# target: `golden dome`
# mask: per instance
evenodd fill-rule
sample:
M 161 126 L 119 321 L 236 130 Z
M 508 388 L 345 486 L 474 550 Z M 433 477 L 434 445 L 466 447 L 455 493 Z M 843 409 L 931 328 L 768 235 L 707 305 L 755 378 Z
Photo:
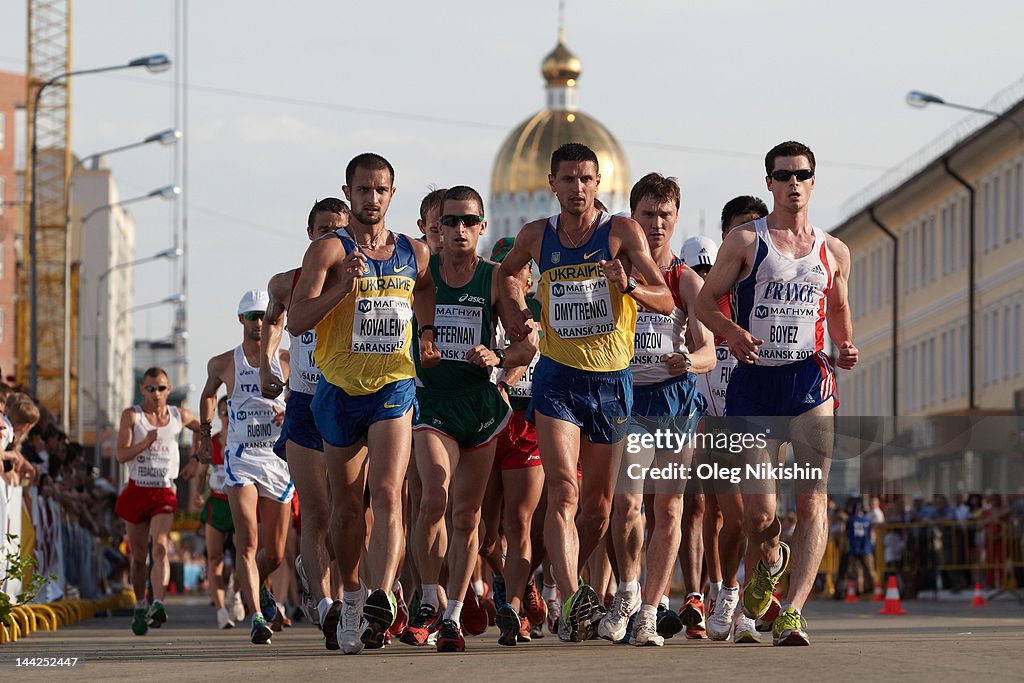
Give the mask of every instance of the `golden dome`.
M 549 190 L 548 177 L 552 152 L 561 145 L 571 142 L 583 143 L 592 149 L 598 157 L 601 180 L 598 197 L 614 193 L 628 196 L 630 189 L 630 169 L 623 150 L 610 131 L 599 122 L 582 111 L 544 109 L 517 126 L 504 141 L 494 161 L 490 186 L 492 195 L 522 192 L 532 193 L 538 190 Z
M 564 40 L 564 31 L 560 31 L 558 44 L 553 51 L 546 56 L 542 63 L 542 74 L 549 86 L 574 86 L 582 71 L 582 63 L 566 46 Z

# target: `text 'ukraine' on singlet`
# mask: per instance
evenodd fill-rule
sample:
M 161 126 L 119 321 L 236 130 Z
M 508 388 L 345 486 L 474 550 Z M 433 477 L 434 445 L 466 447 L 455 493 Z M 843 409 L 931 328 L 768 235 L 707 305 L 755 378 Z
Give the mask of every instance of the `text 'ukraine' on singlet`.
M 283 394 L 273 399 L 266 398 L 261 393 L 258 369 L 250 365 L 245 355 L 243 348 L 240 344 L 234 351 L 234 389 L 228 397 L 229 425 L 226 447 L 230 456 L 264 456 L 275 457 L 273 447 L 280 434 L 281 427 L 274 423 L 275 413 L 285 411 L 285 402 Z M 271 369 L 276 376 L 282 377 L 282 370 L 278 351 L 271 361 Z
M 288 384 L 291 391 L 310 395 L 314 394 L 321 375 L 315 361 L 316 333 L 315 328 L 296 336 L 289 333 L 290 339 L 290 371 Z M 294 270 L 292 291 L 301 273 L 301 268 Z
M 180 457 L 178 439 L 182 430 L 182 422 L 179 410 L 173 406 L 168 406 L 169 417 L 167 425 L 157 427 L 151 424 L 140 406 L 134 406 L 134 421 L 132 429 L 132 444 L 138 444 L 145 440 L 151 430 L 157 430 L 157 438 L 149 447 L 127 463 L 129 478 L 139 486 L 150 488 L 172 488 L 179 473 Z
M 689 269 L 677 256 L 671 267 L 663 273 L 666 283 L 672 294 L 674 306 L 672 315 L 665 315 L 641 309 L 638 310 L 634 338 L 634 355 L 629 365 L 635 385 L 650 385 L 666 381 L 673 378 L 661 360 L 667 353 L 688 353 L 685 341 L 687 326 L 687 317 L 684 311 L 685 306 L 679 296 L 679 285 L 682 271 Z
M 759 349 L 756 365 L 777 366 L 801 361 L 823 349 L 826 296 L 832 284 L 832 271 L 827 258 L 826 235 L 813 225 L 814 243 L 808 254 L 797 260 L 781 254 L 772 242 L 766 218 L 759 218 L 754 223 L 756 234 L 754 262 L 750 274 L 733 286 L 733 309 L 736 313 L 736 323 L 755 337 L 765 342 Z
M 436 297 L 434 325 L 437 329 L 434 342 L 441 356 L 441 362 L 433 368 L 422 368 L 419 364 L 419 338 L 415 338 L 414 356 L 417 374 L 416 385 L 440 395 L 462 395 L 469 389 L 489 382 L 489 370 L 468 362 L 467 355 L 478 344 L 492 349 L 494 337 L 493 303 L 491 297 L 492 278 L 496 264 L 480 259 L 470 281 L 463 287 L 451 287 L 443 281 L 440 271 L 440 254 L 430 256 L 429 265 L 436 289 Z
M 714 339 L 716 359 L 716 367 L 708 372 L 697 376 L 696 386 L 707 402 L 707 415 L 720 416 L 724 415 L 726 393 L 732 370 L 736 367 L 737 360 L 730 352 L 725 338 L 715 335 Z M 719 309 L 726 318 L 733 320 L 732 311 L 732 298 L 729 292 L 718 298 L 717 302 Z
M 540 357 L 539 350 L 534 356 L 527 368 L 518 381 L 509 388 L 508 395 L 510 404 L 513 410 L 519 411 L 526 409 L 532 396 L 532 382 L 534 370 Z M 499 319 L 496 325 L 496 336 L 498 348 L 504 349 L 512 344 Z M 534 320 L 539 323 L 541 318 L 541 309 L 539 301 L 534 296 L 527 296 L 525 300 Z M 507 373 L 505 369 L 495 367 L 492 372 L 492 382 L 497 383 L 505 380 Z
M 385 260 L 366 259 L 367 272 L 355 279 L 354 288 L 316 327 L 316 350 L 314 358 L 324 378 L 350 395 L 369 395 L 389 384 L 415 377 L 415 367 L 410 354 L 413 295 L 417 273 L 416 256 L 408 237 L 390 232 L 394 240 L 394 253 Z M 346 255 L 360 248 L 346 233 L 339 229 L 333 234 L 342 241 Z
M 549 217 L 543 234 L 539 267 L 541 274 L 538 290 L 542 308 L 540 351 L 542 355 L 564 365 L 588 372 L 606 372 L 623 370 L 628 367 L 632 357 L 637 310 L 635 299 L 623 294 L 605 277 L 599 261 L 613 259 L 608 241 L 613 218 L 602 211 L 598 216 L 595 229 L 587 242 L 575 248 L 561 244 L 558 233 L 559 215 Z

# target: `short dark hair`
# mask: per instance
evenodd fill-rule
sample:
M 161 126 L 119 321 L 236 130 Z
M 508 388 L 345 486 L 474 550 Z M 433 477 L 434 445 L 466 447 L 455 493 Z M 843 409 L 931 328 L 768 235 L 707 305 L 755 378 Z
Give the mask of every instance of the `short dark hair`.
M 564 161 L 581 162 L 590 161 L 594 163 L 596 172 L 600 173 L 598 159 L 595 153 L 587 146 L 581 143 L 572 142 L 564 144 L 558 148 L 552 153 L 550 174 L 555 175 L 561 162 Z
M 316 214 L 322 212 L 334 213 L 339 215 L 346 216 L 350 214 L 350 209 L 348 205 L 345 201 L 338 198 L 329 197 L 323 199 L 317 200 L 310 211 L 307 222 L 307 226 L 308 230 L 313 230 Z
M 768 152 L 765 158 L 766 175 L 770 175 L 775 170 L 774 167 L 775 160 L 780 157 L 786 157 L 803 156 L 807 158 L 812 171 L 815 170 L 815 158 L 811 149 L 802 143 L 795 141 L 786 141 L 775 146 Z
M 673 201 L 677 210 L 679 209 L 681 196 L 680 188 L 675 178 L 662 176 L 659 172 L 650 172 L 639 180 L 633 187 L 630 194 L 630 211 L 635 211 L 640 201 L 646 196 L 650 196 L 657 202 Z
M 383 157 L 375 153 L 367 152 L 358 155 L 351 160 L 347 166 L 345 171 L 346 185 L 350 186 L 355 172 L 359 168 L 367 169 L 372 171 L 385 169 L 389 172 L 392 185 L 394 184 L 395 174 L 393 166 Z
M 769 212 L 765 203 L 759 198 L 752 196 L 737 196 L 727 202 L 723 208 L 721 215 L 721 228 L 724 232 L 727 226 L 731 223 L 734 218 L 745 214 L 754 213 L 761 217 L 767 216 Z
M 39 409 L 31 398 L 26 394 L 14 392 L 8 396 L 5 414 L 11 422 L 13 426 L 17 427 L 29 424 L 37 424 L 41 416 Z
M 168 374 L 163 368 L 156 366 L 148 368 L 144 371 L 143 378 L 151 377 L 155 378 L 162 374 L 170 379 Z
M 430 190 L 426 196 L 422 199 L 419 210 L 420 218 L 425 224 L 427 215 L 430 211 L 435 209 L 440 210 L 447 188 L 435 188 Z
M 443 212 L 444 202 L 449 200 L 456 201 L 462 201 L 473 200 L 477 202 L 480 210 L 480 215 L 484 216 L 484 206 L 482 197 L 476 190 L 468 186 L 455 186 L 446 190 L 440 203 Z

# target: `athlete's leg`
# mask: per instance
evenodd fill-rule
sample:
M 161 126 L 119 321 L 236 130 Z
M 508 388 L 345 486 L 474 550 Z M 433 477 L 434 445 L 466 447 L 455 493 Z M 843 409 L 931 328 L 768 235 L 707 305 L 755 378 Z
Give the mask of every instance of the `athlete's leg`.
M 225 535 L 208 523 L 205 527 L 205 534 L 207 553 L 207 573 L 210 595 L 214 608 L 218 610 L 224 607 L 224 600 L 226 587 L 224 577 L 224 539 Z
M 679 549 L 685 589 L 687 594 L 702 593 L 701 576 L 703 561 L 706 550 L 703 543 L 703 519 L 705 512 L 705 497 L 703 493 L 686 494 L 682 500 L 682 531 Z
M 241 593 L 246 616 L 258 612 L 258 597 L 260 582 L 259 572 L 257 568 L 256 553 L 258 534 L 256 516 L 258 493 L 255 484 L 245 486 L 231 486 L 226 488 L 235 529 L 234 538 L 237 591 Z
M 366 472 L 366 444 L 361 441 L 351 446 L 342 448 L 325 444 L 325 456 L 331 493 L 330 536 L 333 541 L 341 586 L 344 591 L 355 593 L 360 590 L 359 566 L 365 538 L 363 501 Z
M 656 608 L 662 596 L 667 594 L 682 536 L 683 495 L 681 490 L 673 491 L 671 485 L 677 482 L 665 482 L 664 490 L 654 493 L 654 515 L 657 521 L 648 538 L 647 563 L 647 573 L 643 591 L 644 603 Z M 677 461 L 678 456 L 673 453 L 659 454 L 659 466 L 663 466 L 662 461 Z M 684 566 L 684 580 L 687 578 Z M 687 590 L 692 592 L 688 585 Z
M 505 564 L 505 581 L 507 598 L 518 614 L 522 612 L 521 600 L 529 580 L 532 568 L 531 526 L 534 513 L 540 500 L 544 479 L 543 470 L 539 467 L 525 467 L 500 472 L 506 494 L 504 500 L 503 525 L 507 542 L 507 550 Z
M 541 453 L 547 492 L 547 507 L 544 526 L 544 535 L 553 577 L 564 601 L 578 589 L 578 563 L 580 556 L 580 540 L 576 528 L 575 519 L 580 497 L 576 468 L 580 450 L 580 428 L 569 422 L 544 415 L 537 412 L 535 416 L 539 448 Z
M 163 601 L 165 597 L 170 573 L 168 550 L 169 535 L 173 522 L 173 514 L 157 514 L 150 521 L 149 529 L 152 540 L 152 559 L 153 565 L 150 576 L 155 601 Z
M 485 488 L 480 486 L 480 481 L 485 481 L 492 467 L 496 441 L 492 439 L 488 444 L 475 449 L 461 452 L 452 464 L 454 471 L 451 482 L 452 534 L 448 557 L 449 575 L 447 590 L 449 602 L 453 600 L 463 601 L 474 570 L 479 561 L 479 534 L 481 507 Z
M 620 584 L 638 581 L 640 574 L 641 556 L 644 540 L 644 525 L 640 515 L 643 501 L 643 493 L 635 493 L 615 493 L 612 509 L 611 527 L 615 530 L 610 535 L 614 548 L 616 562 L 615 567 Z
M 493 469 L 489 474 L 481 510 L 481 516 L 483 532 L 480 548 L 480 553 L 495 577 L 505 577 L 506 565 L 502 557 L 501 529 L 502 513 L 504 494 L 503 482 L 505 473 L 499 469 Z M 509 539 L 509 553 L 512 554 L 511 539 Z M 505 533 L 509 531 L 506 524 Z M 508 503 L 514 504 L 515 500 Z
M 148 567 L 150 520 L 146 520 L 137 524 L 126 521 L 126 529 L 131 552 L 130 565 L 130 577 L 137 601 L 141 602 L 147 599 Z
M 587 440 L 580 444 L 580 455 L 583 472 L 583 480 L 580 491 L 579 544 L 579 558 L 587 558 L 597 546 L 608 527 L 609 523 L 616 479 L 625 444 L 624 438 L 612 444 L 596 444 Z
M 454 440 L 430 429 L 422 429 L 414 432 L 416 464 L 421 487 L 419 512 L 417 521 L 418 535 L 412 540 L 418 569 L 423 586 L 427 587 L 426 601 L 436 607 L 434 592 L 440 580 L 441 566 L 448 550 L 448 532 L 444 514 L 448 506 L 452 462 L 458 461 L 458 445 Z
M 321 452 L 301 446 L 290 440 L 286 442 L 289 469 L 296 491 L 300 498 L 302 522 L 299 545 L 299 551 L 315 606 L 324 598 L 333 595 L 330 590 L 328 576 L 329 559 L 326 540 L 330 511 L 330 501 L 325 456 Z
M 397 575 L 401 556 L 404 552 L 405 540 L 402 516 L 402 491 L 412 448 L 412 409 L 405 416 L 376 422 L 370 426 L 368 436 L 368 462 L 367 475 L 372 496 L 373 532 L 368 553 L 369 581 L 368 588 L 372 591 L 377 589 L 390 592 Z
M 705 508 L 702 525 L 705 564 L 706 562 L 709 584 L 721 584 L 723 579 L 720 557 L 720 533 L 723 526 L 723 516 L 716 494 L 705 494 Z
M 282 503 L 274 499 L 259 496 L 257 503 L 259 514 L 259 550 L 256 555 L 256 559 L 260 582 L 261 586 L 284 561 L 289 526 L 292 520 L 290 503 Z

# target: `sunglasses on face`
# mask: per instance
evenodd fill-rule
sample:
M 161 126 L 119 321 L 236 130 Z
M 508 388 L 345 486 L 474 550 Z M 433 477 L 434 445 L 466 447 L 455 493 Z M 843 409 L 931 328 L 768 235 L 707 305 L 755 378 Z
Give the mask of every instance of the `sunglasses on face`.
M 790 180 L 790 178 L 794 177 L 801 182 L 809 180 L 814 176 L 814 170 L 810 169 L 801 169 L 796 171 L 786 170 L 775 170 L 769 175 L 775 180 L 781 182 L 786 182 Z
M 484 216 L 470 214 L 464 215 L 442 215 L 440 218 L 441 225 L 448 227 L 456 227 L 461 223 L 468 227 L 474 227 L 484 220 Z
M 250 321 L 263 320 L 265 316 L 265 312 L 255 311 L 251 311 L 243 314 L 244 320 Z
M 166 385 L 161 385 L 157 386 L 153 385 L 145 385 L 144 388 L 148 393 L 154 393 L 158 391 L 161 392 L 167 391 L 170 388 Z

